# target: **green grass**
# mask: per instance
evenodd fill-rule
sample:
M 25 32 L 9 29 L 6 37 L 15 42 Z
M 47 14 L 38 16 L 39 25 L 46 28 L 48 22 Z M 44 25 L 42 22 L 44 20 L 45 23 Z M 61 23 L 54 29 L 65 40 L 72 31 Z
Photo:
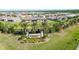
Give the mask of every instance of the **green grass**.
M 51 49 L 56 50 L 71 50 L 76 49 L 77 45 L 78 45 L 79 37 L 79 26 L 73 26 L 69 28 L 64 31 L 64 34 L 63 32 L 61 33 L 57 33 L 51 34 L 49 38 L 50 40 L 48 42 L 36 45 L 31 47 L 30 49 L 39 50 L 53 50 Z M 76 38 L 77 40 L 78 41 L 75 40 Z
M 27 49 L 28 44 L 27 46 L 27 44 L 23 44 L 18 41 L 18 38 L 21 36 L 18 36 L 10 34 L 6 34 L 0 33 L 0 50 L 20 50 Z
M 47 38 L 51 40 L 48 41 L 43 43 L 34 44 L 20 43 L 21 42 L 17 40 L 20 36 L 10 34 L 6 34 L 0 33 L 0 49 L 3 50 L 24 50 L 28 49 L 39 50 L 71 50 L 76 49 L 77 46 L 79 42 L 79 26 L 78 25 L 72 26 L 64 30 L 64 32 L 61 32 L 57 33 L 59 32 L 55 33 L 49 34 L 50 36 Z M 32 41 L 30 40 L 29 40 L 30 42 Z
M 50 26 L 54 24 L 58 24 L 60 22 L 48 20 L 48 23 Z

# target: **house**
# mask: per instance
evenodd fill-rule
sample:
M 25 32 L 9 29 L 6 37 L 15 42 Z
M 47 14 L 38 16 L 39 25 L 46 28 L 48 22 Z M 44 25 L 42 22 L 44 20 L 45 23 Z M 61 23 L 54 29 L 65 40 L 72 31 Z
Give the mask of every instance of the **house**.
M 17 14 L 5 12 L 6 13 L 1 13 L 0 16 L 0 21 L 4 21 L 13 22 L 20 22 L 21 20 L 19 16 Z

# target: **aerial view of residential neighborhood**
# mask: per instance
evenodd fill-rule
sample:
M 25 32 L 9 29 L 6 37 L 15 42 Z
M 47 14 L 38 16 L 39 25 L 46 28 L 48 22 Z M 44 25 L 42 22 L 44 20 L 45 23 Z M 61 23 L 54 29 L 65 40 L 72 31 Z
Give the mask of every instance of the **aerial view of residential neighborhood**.
M 30 11 L 24 10 L 22 11 L 0 11 L 0 50 L 79 50 L 79 10 L 45 10 L 47 11 L 43 10 L 39 10 L 35 11 L 31 10 Z

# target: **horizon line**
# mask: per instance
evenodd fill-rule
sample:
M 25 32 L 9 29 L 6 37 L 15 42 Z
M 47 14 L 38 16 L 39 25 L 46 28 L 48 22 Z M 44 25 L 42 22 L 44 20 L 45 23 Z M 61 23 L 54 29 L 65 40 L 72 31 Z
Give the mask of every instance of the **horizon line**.
M 79 9 L 0 9 L 0 11 L 56 11 L 54 10 L 58 11 L 67 10 L 79 10 Z

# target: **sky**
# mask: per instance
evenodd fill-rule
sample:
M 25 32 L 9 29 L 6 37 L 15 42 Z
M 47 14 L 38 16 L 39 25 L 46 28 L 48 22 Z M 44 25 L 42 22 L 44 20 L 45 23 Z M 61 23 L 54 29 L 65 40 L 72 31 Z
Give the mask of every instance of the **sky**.
M 79 9 L 79 1 L 77 0 L 0 0 L 0 10 L 4 10 L 2 9 L 6 10 L 10 9 L 14 10 L 17 9 L 15 10 L 20 9 L 33 10 L 40 10 L 38 9 L 42 10 L 47 9 L 48 10 L 61 9 Z

